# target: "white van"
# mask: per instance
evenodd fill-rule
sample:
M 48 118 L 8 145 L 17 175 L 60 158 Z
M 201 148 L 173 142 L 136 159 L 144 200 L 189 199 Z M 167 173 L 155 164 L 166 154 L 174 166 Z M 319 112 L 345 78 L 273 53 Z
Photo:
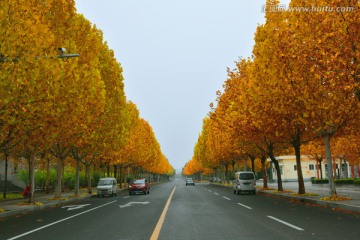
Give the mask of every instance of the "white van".
M 235 173 L 235 177 L 233 183 L 233 190 L 234 194 L 236 194 L 240 195 L 241 192 L 246 192 L 253 193 L 255 196 L 256 192 L 256 179 L 254 173 L 251 171 L 241 171 Z
M 115 178 L 101 178 L 98 183 L 97 188 L 97 197 L 103 196 L 106 195 L 117 196 L 118 189 L 117 182 Z

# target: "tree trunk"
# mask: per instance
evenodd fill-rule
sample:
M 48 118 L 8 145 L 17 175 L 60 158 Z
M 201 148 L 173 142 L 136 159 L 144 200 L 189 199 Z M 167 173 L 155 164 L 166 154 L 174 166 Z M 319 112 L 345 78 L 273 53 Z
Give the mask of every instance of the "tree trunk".
M 329 187 L 330 190 L 329 193 L 331 196 L 336 195 L 336 189 L 334 180 L 333 175 L 333 166 L 331 154 L 330 143 L 330 136 L 328 135 L 326 135 L 322 138 L 324 139 L 326 154 L 327 167 L 328 171 Z
M 47 195 L 50 191 L 50 158 L 46 158 L 46 173 L 45 188 L 45 193 L 47 193 Z
M 249 157 L 251 161 L 251 165 L 252 171 L 255 175 L 255 161 L 256 157 L 255 156 L 250 154 Z
M 115 163 L 113 167 L 114 167 L 114 172 L 113 172 L 115 180 L 117 177 L 117 173 L 118 167 Z
M 107 172 L 106 170 L 107 174 L 107 177 L 110 177 L 110 163 L 107 163 L 106 168 Z
M 318 159 L 316 157 L 316 178 L 319 179 L 320 178 L 319 163 Z
M 323 173 L 322 162 L 322 158 L 320 159 L 319 160 L 320 174 L 321 179 L 323 179 Z
M 55 190 L 55 198 L 59 198 L 61 197 L 62 187 L 63 187 L 62 180 L 64 169 L 65 160 L 70 152 L 71 150 L 71 148 L 64 146 L 60 143 L 56 143 L 53 147 L 49 149 L 49 151 L 53 156 L 57 158 L 57 168 L 56 166 L 57 174 L 57 178 Z
M 342 169 L 341 165 L 342 167 L 342 162 L 343 162 L 341 157 L 339 157 L 339 165 L 337 169 L 338 169 L 338 178 L 341 179 L 343 178 L 342 173 Z
M 276 160 L 275 156 L 271 155 L 272 156 L 269 156 L 271 160 L 274 164 L 277 174 L 278 190 L 279 191 L 283 191 L 282 181 L 281 176 L 281 172 L 278 160 Z
M 262 156 L 264 157 L 261 157 L 261 169 L 263 176 L 263 188 L 267 189 L 268 187 L 267 177 L 266 170 L 266 156 Z
M 225 164 L 225 180 L 228 185 L 229 182 L 228 169 L 228 164 Z
M 91 178 L 90 168 L 90 164 L 86 164 L 86 171 L 87 183 L 88 193 L 91 194 L 92 194 Z
M 57 165 L 56 169 L 57 173 L 57 178 L 55 190 L 55 196 L 53 197 L 57 198 L 61 198 L 62 186 L 63 167 L 63 162 L 60 160 L 59 159 Z
M 301 158 L 300 145 L 301 147 L 300 139 L 298 139 L 294 141 L 293 146 L 295 150 L 296 158 L 297 173 L 298 181 L 298 194 L 305 194 L 305 189 L 303 177 L 301 163 Z
M 80 194 L 80 160 L 75 159 L 76 163 L 75 170 L 76 170 L 75 177 L 74 191 L 75 197 L 78 197 Z
M 120 186 L 119 184 L 120 188 L 121 190 L 123 185 L 122 182 L 123 182 L 122 179 L 123 181 L 122 176 L 122 168 L 120 164 L 119 167 L 120 168 L 119 171 L 119 176 Z
M 7 184 L 8 178 L 7 180 L 8 170 L 8 154 L 5 154 L 5 174 L 4 185 L 3 194 L 3 198 L 6 199 L 7 191 Z

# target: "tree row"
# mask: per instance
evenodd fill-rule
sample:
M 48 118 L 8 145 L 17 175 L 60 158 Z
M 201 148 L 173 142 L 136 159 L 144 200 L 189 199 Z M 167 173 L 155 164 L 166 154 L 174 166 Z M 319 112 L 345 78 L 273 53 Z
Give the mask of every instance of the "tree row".
M 345 158 L 354 169 L 354 165 L 360 166 L 360 135 L 359 131 L 360 95 L 359 88 L 360 80 L 360 31 L 360 5 L 358 1 L 306 1 L 292 0 L 289 7 L 302 6 L 351 6 L 354 11 L 342 12 L 322 12 L 268 11 L 265 16 L 266 23 L 258 26 L 254 38 L 253 54 L 251 58 L 238 60 L 235 70 L 228 70 L 228 77 L 223 86 L 223 92 L 217 91 L 216 104 L 211 104 L 211 110 L 203 122 L 202 131 L 195 146 L 193 159 L 187 163 L 185 170 L 189 173 L 222 167 L 227 171 L 229 167 L 234 171 L 234 165 L 245 159 L 250 159 L 254 171 L 254 161 L 260 161 L 258 165 L 264 171 L 267 159 L 271 160 L 276 169 L 278 180 L 278 190 L 283 191 L 279 162 L 275 157 L 290 153 L 296 156 L 297 175 L 299 187 L 298 194 L 305 193 L 301 164 L 301 155 L 306 154 L 317 160 L 326 159 L 331 196 L 337 193 L 333 178 L 333 158 Z M 268 0 L 265 9 L 275 9 L 279 2 Z
M 6 167 L 10 157 L 14 159 L 20 158 L 26 160 L 30 175 L 30 185 L 34 192 L 34 171 L 40 166 L 39 161 L 50 155 L 55 161 L 54 166 L 57 172 L 57 183 L 54 196 L 60 198 L 63 172 L 64 167 L 70 164 L 78 170 L 81 163 L 89 171 L 92 164 L 101 162 L 100 166 L 131 166 L 150 173 L 172 175 L 174 170 L 162 152 L 150 125 L 140 117 L 136 105 L 126 99 L 121 66 L 114 57 L 114 53 L 103 39 L 102 32 L 75 10 L 75 1 L 61 0 L 48 0 L 44 1 L 32 0 L 21 0 L 13 1 L 8 0 L 0 2 L 0 31 L 2 38 L 0 45 L 0 150 L 5 155 Z M 58 48 L 66 48 L 66 52 L 58 52 Z M 75 191 L 78 195 L 78 184 L 75 184 Z M 74 56 L 79 53 L 79 57 L 67 57 Z

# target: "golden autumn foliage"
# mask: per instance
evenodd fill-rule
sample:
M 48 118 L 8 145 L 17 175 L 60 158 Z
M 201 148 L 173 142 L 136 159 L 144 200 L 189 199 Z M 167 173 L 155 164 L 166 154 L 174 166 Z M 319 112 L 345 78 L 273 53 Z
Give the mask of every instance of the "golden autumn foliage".
M 217 105 L 209 114 L 210 118 L 204 119 L 202 132 L 194 149 L 194 158 L 202 165 L 213 168 L 246 155 L 254 155 L 259 159 L 265 154 L 271 159 L 277 169 L 277 176 L 281 175 L 275 156 L 285 153 L 291 146 L 297 157 L 299 188 L 299 194 L 305 193 L 301 169 L 301 148 L 308 154 L 321 155 L 327 159 L 327 165 L 332 173 L 332 156 L 330 146 L 334 146 L 335 156 L 347 156 L 353 164 L 359 159 L 358 146 L 358 136 L 360 118 L 359 79 L 360 65 L 358 61 L 360 57 L 359 45 L 360 27 L 360 3 L 356 1 L 314 1 L 292 0 L 289 6 L 327 6 L 331 7 L 342 6 L 352 7 L 353 11 L 344 12 L 338 11 L 329 12 L 273 11 L 266 11 L 266 23 L 257 27 L 255 35 L 255 42 L 252 59 L 240 60 L 237 64 L 236 69 L 229 71 L 228 78 L 225 83 L 223 93 L 217 92 Z M 323 151 L 307 148 L 313 139 L 320 139 Z M 280 1 L 267 0 L 267 9 L 273 9 Z M 331 185 L 331 194 L 336 194 L 335 186 Z M 280 178 L 278 188 L 282 188 Z M 337 144 L 330 144 L 331 139 Z
M 0 151 L 13 146 L 17 152 L 26 153 L 32 175 L 35 169 L 37 158 L 40 152 L 51 153 L 57 160 L 58 177 L 57 182 L 56 197 L 60 197 L 62 170 L 72 149 L 76 148 L 86 166 L 104 160 L 109 164 L 115 164 L 122 149 L 126 147 L 134 135 L 142 144 L 140 148 L 143 159 L 136 159 L 138 165 L 156 173 L 172 175 L 173 169 L 163 155 L 149 125 L 142 127 L 140 132 L 134 131 L 136 123 L 141 121 L 136 105 L 126 100 L 121 66 L 117 61 L 113 52 L 104 41 L 102 32 L 82 15 L 76 12 L 75 1 L 61 0 L 30 1 L 20 0 L 16 1 L 6 0 L 0 2 L 0 31 L 2 38 L 0 45 Z M 67 53 L 79 53 L 79 58 L 62 58 L 58 48 L 66 48 Z M 134 161 L 124 157 L 121 161 Z M 147 149 L 145 144 L 150 144 L 151 148 Z

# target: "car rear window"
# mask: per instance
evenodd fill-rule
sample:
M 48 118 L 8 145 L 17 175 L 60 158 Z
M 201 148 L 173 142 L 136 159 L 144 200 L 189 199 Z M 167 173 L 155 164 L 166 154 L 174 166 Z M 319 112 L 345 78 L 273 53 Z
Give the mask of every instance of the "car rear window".
M 240 178 L 239 176 L 240 180 L 254 180 L 254 175 L 251 173 L 240 173 Z

